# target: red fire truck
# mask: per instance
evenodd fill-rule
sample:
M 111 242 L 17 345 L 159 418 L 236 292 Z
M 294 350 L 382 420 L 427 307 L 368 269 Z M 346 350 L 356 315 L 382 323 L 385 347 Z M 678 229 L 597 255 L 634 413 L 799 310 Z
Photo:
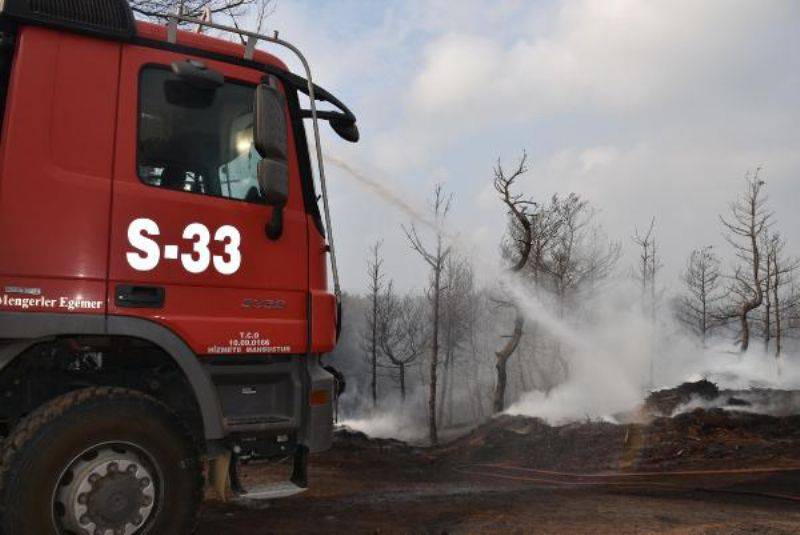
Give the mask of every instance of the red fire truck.
M 118 535 L 191 533 L 208 460 L 218 488 L 229 480 L 234 494 L 245 499 L 275 498 L 307 487 L 307 454 L 330 447 L 335 379 L 319 361 L 336 343 L 342 314 L 317 121 L 326 121 L 342 137 L 355 143 L 359 137 L 354 114 L 333 95 L 313 84 L 305 57 L 277 34 L 259 35 L 178 14 L 165 16 L 165 26 L 135 21 L 125 0 L 1 0 L 0 5 L 0 391 L 0 532 L 6 535 L 56 533 Z M 241 461 L 292 457 L 294 469 L 289 482 L 256 489 L 242 489 L 237 470 Z M 258 49 L 259 44 L 293 53 L 306 72 L 294 75 L 281 60 Z M 312 127 L 312 147 L 307 146 L 306 125 Z M 328 263 L 330 259 L 333 291 L 328 290 Z

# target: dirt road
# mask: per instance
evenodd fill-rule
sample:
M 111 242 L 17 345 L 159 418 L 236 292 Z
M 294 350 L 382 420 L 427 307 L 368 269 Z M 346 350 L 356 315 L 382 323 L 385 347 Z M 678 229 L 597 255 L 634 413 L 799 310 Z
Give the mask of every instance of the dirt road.
M 420 450 L 408 451 L 394 446 L 361 448 L 349 443 L 339 444 L 332 451 L 315 457 L 311 468 L 312 488 L 304 494 L 265 504 L 244 507 L 211 502 L 204 507 L 199 531 L 200 535 L 291 533 L 583 533 L 618 534 L 641 533 L 698 534 L 779 534 L 800 533 L 800 502 L 777 497 L 800 494 L 800 472 L 686 475 L 674 476 L 644 475 L 631 478 L 578 478 L 542 473 L 520 467 L 453 464 Z M 265 467 L 250 467 L 246 476 L 253 480 L 264 479 Z

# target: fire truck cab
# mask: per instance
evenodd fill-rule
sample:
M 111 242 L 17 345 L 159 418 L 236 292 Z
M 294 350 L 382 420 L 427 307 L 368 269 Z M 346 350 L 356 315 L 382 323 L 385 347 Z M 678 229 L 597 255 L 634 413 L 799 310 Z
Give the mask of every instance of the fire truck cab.
M 317 121 L 324 120 L 349 142 L 359 140 L 354 114 L 333 95 L 313 84 L 304 56 L 277 35 L 258 35 L 177 14 L 165 15 L 165 26 L 135 21 L 125 0 L 0 0 L 0 427 L 0 534 L 167 534 L 192 532 L 202 492 L 205 460 L 214 460 L 208 473 L 222 490 L 228 480 L 235 495 L 246 499 L 275 498 L 307 487 L 307 455 L 331 446 L 335 378 L 320 362 L 336 343 L 342 315 Z M 248 491 L 237 480 L 241 461 L 292 457 L 291 481 Z M 277 58 L 256 48 L 261 43 L 295 52 L 307 71 L 299 77 Z M 185 30 L 196 27 L 234 38 L 244 44 Z M 313 129 L 312 151 L 306 139 L 306 121 Z M 333 292 L 328 287 L 328 260 L 332 263 Z M 318 180 L 314 178 L 310 155 L 315 155 Z

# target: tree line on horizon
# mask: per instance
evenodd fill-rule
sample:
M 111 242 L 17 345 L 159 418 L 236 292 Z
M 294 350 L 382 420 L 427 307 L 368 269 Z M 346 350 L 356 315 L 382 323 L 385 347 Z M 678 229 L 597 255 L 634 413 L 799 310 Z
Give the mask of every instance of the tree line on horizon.
M 426 418 L 430 443 L 438 443 L 441 428 L 469 425 L 504 411 L 512 401 L 533 390 L 547 394 L 570 378 L 570 350 L 520 307 L 519 287 L 533 295 L 544 295 L 554 317 L 575 324 L 593 322 L 592 311 L 585 304 L 611 290 L 620 276 L 621 242 L 609 238 L 598 223 L 594 206 L 577 193 L 557 194 L 541 201 L 521 191 L 521 178 L 529 172 L 525 153 L 510 170 L 497 160 L 491 180 L 499 201 L 507 213 L 506 228 L 498 247 L 504 277 L 480 288 L 476 283 L 472 262 L 445 231 L 453 198 L 441 184 L 434 186 L 429 205 L 431 225 L 420 226 L 412 221 L 400 228 L 410 249 L 428 270 L 424 292 L 397 293 L 383 258 L 381 239 L 369 248 L 367 262 L 367 289 L 365 295 L 346 295 L 345 330 L 333 358 L 362 389 L 346 403 L 345 412 L 352 414 L 412 405 Z M 765 352 L 780 360 L 800 331 L 800 293 L 794 277 L 800 263 L 786 252 L 787 245 L 767 198 L 761 168 L 746 174 L 744 189 L 718 219 L 735 260 L 727 270 L 713 246 L 700 246 L 689 252 L 679 291 L 668 300 L 658 280 L 663 261 L 658 247 L 655 218 L 641 233 L 637 228 L 630 238 L 639 253 L 627 276 L 638 288 L 642 313 L 656 327 L 676 323 L 703 348 L 715 337 L 735 341 L 741 352 L 749 351 L 758 337 Z M 652 366 L 645 384 L 654 385 Z

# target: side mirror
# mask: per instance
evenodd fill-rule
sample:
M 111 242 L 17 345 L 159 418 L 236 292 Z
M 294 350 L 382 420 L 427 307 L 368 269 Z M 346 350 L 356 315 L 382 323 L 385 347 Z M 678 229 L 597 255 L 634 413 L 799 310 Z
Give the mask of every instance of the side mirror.
M 272 218 L 265 228 L 266 236 L 273 241 L 279 239 L 283 230 L 283 210 L 288 200 L 288 173 L 287 150 L 288 138 L 284 97 L 277 88 L 277 83 L 273 77 L 269 77 L 257 87 L 255 98 L 254 123 L 254 147 L 262 158 L 258 166 L 258 181 L 267 204 L 273 207 Z
M 273 207 L 271 220 L 265 227 L 265 233 L 270 240 L 276 240 L 281 237 L 283 230 L 283 211 L 288 199 L 288 168 L 285 162 L 263 158 L 258 165 L 258 180 L 267 204 Z
M 255 148 L 262 158 L 280 160 L 285 162 L 287 157 L 287 139 L 286 108 L 284 98 L 278 89 L 274 77 L 269 76 L 267 82 L 263 82 L 257 87 L 255 98 L 254 144 Z
M 355 122 L 346 118 L 331 118 L 329 121 L 331 127 L 340 137 L 349 142 L 356 143 L 359 141 L 360 135 L 358 128 Z

